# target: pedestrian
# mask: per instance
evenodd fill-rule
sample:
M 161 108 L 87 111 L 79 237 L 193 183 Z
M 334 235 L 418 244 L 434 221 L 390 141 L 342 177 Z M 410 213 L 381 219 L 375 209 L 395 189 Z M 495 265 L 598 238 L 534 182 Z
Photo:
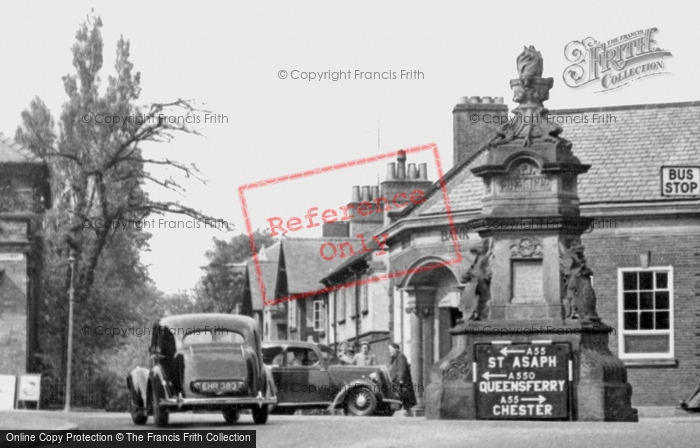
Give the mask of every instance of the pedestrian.
M 353 354 L 349 354 L 349 344 L 345 341 L 340 344 L 339 349 L 337 356 L 340 361 L 343 365 L 353 365 Z
M 357 366 L 373 366 L 377 365 L 376 358 L 372 355 L 369 354 L 370 347 L 368 342 L 363 342 L 361 345 L 361 350 L 353 359 L 353 364 Z
M 407 416 L 410 415 L 410 409 L 417 404 L 417 402 L 413 386 L 409 363 L 405 355 L 400 352 L 400 346 L 393 342 L 389 344 L 389 353 L 391 361 L 389 367 L 390 376 L 392 384 L 392 388 L 398 390 L 400 400 L 402 401 L 403 407 Z

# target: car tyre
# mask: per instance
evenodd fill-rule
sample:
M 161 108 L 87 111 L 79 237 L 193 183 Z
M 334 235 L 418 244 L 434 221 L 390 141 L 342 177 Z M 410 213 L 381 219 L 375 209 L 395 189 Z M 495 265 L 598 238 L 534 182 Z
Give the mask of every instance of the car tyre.
M 267 422 L 269 414 L 269 409 L 267 405 L 261 406 L 252 406 L 251 411 L 254 423 L 259 425 L 264 424 Z
M 148 416 L 147 412 L 141 409 L 140 405 L 139 407 L 137 392 L 133 390 L 130 390 L 130 394 L 129 407 L 131 418 L 134 424 L 139 425 L 143 425 L 146 423 Z
M 346 401 L 346 412 L 348 415 L 359 416 L 368 416 L 373 414 L 377 407 L 377 399 L 373 392 L 365 387 L 357 387 L 349 392 Z
M 162 407 L 159 402 L 160 398 L 157 393 L 155 387 L 153 387 L 152 392 L 153 402 L 152 402 L 154 422 L 156 427 L 162 427 L 167 426 L 169 418 L 169 414 L 167 410 Z
M 236 423 L 239 419 L 240 415 L 240 411 L 237 408 L 231 407 L 227 408 L 223 408 L 225 409 L 221 410 L 225 420 L 228 425 L 232 425 Z

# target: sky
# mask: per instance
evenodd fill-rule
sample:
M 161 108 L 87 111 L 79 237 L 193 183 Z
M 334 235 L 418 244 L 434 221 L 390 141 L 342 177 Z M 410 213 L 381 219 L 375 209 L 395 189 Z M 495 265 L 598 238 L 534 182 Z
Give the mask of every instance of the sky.
M 204 136 L 181 136 L 171 143 L 149 146 L 146 154 L 196 164 L 207 183 L 181 178 L 187 191 L 175 198 L 229 224 L 229 233 L 176 216 L 156 217 L 149 251 L 141 255 L 158 287 L 167 293 L 191 289 L 202 275 L 206 251 L 212 248 L 212 238 L 228 238 L 246 230 L 238 190 L 238 186 L 432 143 L 437 144 L 444 171 L 452 167 L 452 108 L 465 96 L 501 96 L 513 110 L 509 80 L 517 77 L 515 59 L 525 46 L 534 45 L 544 58 L 544 76 L 555 78 L 547 106 L 551 109 L 691 101 L 699 100 L 700 36 L 696 23 L 700 7 L 694 1 L 592 1 L 571 3 L 533 0 L 528 2 L 386 1 L 337 2 L 317 1 L 152 1 L 148 2 L 48 1 L 1 1 L 0 60 L 0 132 L 13 137 L 21 112 L 35 95 L 43 99 L 57 118 L 66 97 L 60 77 L 73 72 L 71 49 L 77 29 L 92 9 L 103 19 L 104 58 L 103 83 L 112 72 L 119 35 L 131 42 L 131 60 L 141 74 L 142 104 L 187 99 L 219 118 L 206 124 L 203 112 L 196 127 Z M 569 87 L 563 81 L 563 73 L 572 63 L 565 57 L 566 44 L 591 37 L 602 42 L 653 27 L 655 45 L 673 54 L 664 58 L 666 74 L 636 81 L 623 88 L 597 94 L 601 86 Z M 385 177 L 387 159 L 250 189 L 245 195 L 252 228 L 266 228 L 269 218 L 301 217 L 312 207 L 336 209 L 350 201 L 352 185 L 375 185 Z M 428 150 L 410 156 L 408 162 L 428 164 L 429 179 L 436 180 L 436 160 Z M 378 72 L 390 79 L 355 79 L 357 72 Z M 290 232 L 289 236 L 319 236 L 318 228 Z M 148 191 L 155 199 L 173 199 L 171 195 L 154 188 Z M 308 80 L 311 72 L 327 73 L 325 79 Z M 332 82 L 333 71 L 351 75 Z M 401 70 L 414 75 L 413 79 L 401 79 Z

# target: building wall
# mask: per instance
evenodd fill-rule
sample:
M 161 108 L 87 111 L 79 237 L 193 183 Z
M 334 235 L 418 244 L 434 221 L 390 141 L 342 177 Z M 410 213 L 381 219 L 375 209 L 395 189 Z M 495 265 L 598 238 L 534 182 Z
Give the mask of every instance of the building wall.
M 673 306 L 674 316 L 674 358 L 671 365 L 654 365 L 653 361 L 627 362 L 629 381 L 633 388 L 632 402 L 636 406 L 671 406 L 686 398 L 696 384 L 700 368 L 700 338 L 698 334 L 698 324 L 700 288 L 700 224 L 681 221 L 676 221 L 676 225 L 663 226 L 650 221 L 638 223 L 636 227 L 624 227 L 616 229 L 595 229 L 592 233 L 584 235 L 582 241 L 586 249 L 586 257 L 594 274 L 594 287 L 598 301 L 598 312 L 603 321 L 615 329 L 615 333 L 610 335 L 609 349 L 619 357 L 620 330 L 618 320 L 619 307 L 618 269 L 623 268 L 639 268 L 643 261 L 641 256 L 650 252 L 649 268 L 672 266 L 674 290 Z
M 332 345 L 345 341 L 358 342 L 369 342 L 371 353 L 375 354 L 382 363 L 388 363 L 388 345 L 391 341 L 389 332 L 390 312 L 390 280 L 384 280 L 356 286 L 335 291 L 330 294 L 328 310 L 329 332 L 328 343 Z M 354 316 L 352 310 L 357 288 L 360 290 L 359 306 Z M 365 288 L 367 296 L 367 307 L 363 310 L 362 295 L 362 288 Z M 346 300 L 345 315 L 342 315 L 342 307 L 339 300 Z
M 27 346 L 27 268 L 25 253 L 3 253 L 0 247 L 0 372 L 4 374 L 18 374 L 26 372 Z
M 45 180 L 41 176 L 47 175 L 41 165 L 32 166 L 17 164 L 0 164 L 0 374 L 17 374 L 37 370 L 37 359 L 34 355 L 39 351 L 38 326 L 38 311 L 40 294 L 41 248 L 42 240 L 35 236 L 40 230 L 41 223 L 40 214 L 50 201 L 46 196 L 49 191 L 42 191 L 39 184 Z

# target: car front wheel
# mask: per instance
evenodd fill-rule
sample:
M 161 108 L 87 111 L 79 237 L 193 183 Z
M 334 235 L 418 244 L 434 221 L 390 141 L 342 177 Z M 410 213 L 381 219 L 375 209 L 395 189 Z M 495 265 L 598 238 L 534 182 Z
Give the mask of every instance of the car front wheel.
M 152 389 L 153 404 L 152 402 L 154 422 L 157 427 L 162 427 L 167 426 L 169 417 L 168 411 L 161 406 L 159 402 L 160 398 L 154 386 Z
M 377 406 L 377 400 L 375 395 L 367 387 L 359 387 L 350 391 L 346 400 L 346 411 L 349 415 L 358 416 L 366 416 L 371 415 L 374 413 Z
M 267 422 L 269 413 L 269 408 L 266 404 L 262 406 L 253 406 L 251 409 L 253 420 L 255 424 L 264 424 Z
M 138 392 L 130 389 L 130 393 L 129 408 L 131 417 L 134 424 L 139 425 L 143 425 L 146 423 L 148 416 L 146 412 L 140 408 L 138 400 Z

